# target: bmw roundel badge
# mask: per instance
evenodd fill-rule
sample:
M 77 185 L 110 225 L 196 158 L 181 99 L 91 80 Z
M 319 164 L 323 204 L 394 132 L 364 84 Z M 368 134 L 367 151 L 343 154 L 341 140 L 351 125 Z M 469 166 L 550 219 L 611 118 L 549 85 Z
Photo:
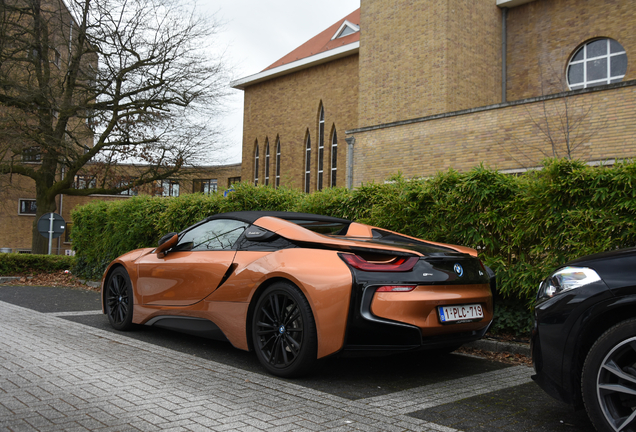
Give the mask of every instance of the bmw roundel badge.
M 458 263 L 457 262 L 454 266 L 454 270 L 458 275 L 460 277 L 464 276 L 463 275 L 463 267 Z

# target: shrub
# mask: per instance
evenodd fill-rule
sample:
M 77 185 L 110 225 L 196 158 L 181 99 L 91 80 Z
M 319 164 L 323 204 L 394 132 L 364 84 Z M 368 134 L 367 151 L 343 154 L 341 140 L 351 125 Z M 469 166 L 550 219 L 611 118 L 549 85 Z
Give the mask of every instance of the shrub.
M 563 160 L 545 160 L 543 169 L 520 176 L 510 176 L 482 166 L 465 173 L 449 170 L 431 178 L 407 180 L 399 173 L 383 184 L 369 183 L 352 190 L 332 188 L 310 194 L 287 188 L 276 189 L 242 183 L 225 199 L 220 193 L 207 196 L 199 194 L 185 195 L 177 198 L 137 197 L 123 202 L 107 203 L 95 202 L 77 209 L 73 214 L 74 225 L 73 240 L 77 256 L 77 271 L 86 277 L 99 277 L 110 260 L 134 248 L 155 246 L 158 239 L 167 232 L 179 231 L 211 214 L 243 210 L 274 210 L 306 212 L 334 216 L 362 222 L 433 241 L 469 246 L 477 249 L 481 259 L 497 273 L 499 306 L 494 326 L 501 331 L 524 332 L 531 319 L 531 309 L 538 283 L 557 266 L 577 257 L 602 251 L 636 245 L 636 162 L 618 164 L 613 167 L 590 167 L 579 161 Z
M 46 255 L 25 254 L 11 253 L 2 253 L 0 256 L 0 275 L 5 276 L 28 273 L 35 271 L 42 271 L 47 272 L 63 270 L 68 270 L 74 267 L 75 261 L 75 257 L 66 256 Z

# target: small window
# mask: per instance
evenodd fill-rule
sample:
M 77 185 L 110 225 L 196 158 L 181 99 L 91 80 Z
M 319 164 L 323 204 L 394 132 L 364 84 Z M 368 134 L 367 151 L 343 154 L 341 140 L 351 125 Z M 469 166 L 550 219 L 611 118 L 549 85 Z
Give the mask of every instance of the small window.
M 179 197 L 179 185 L 178 181 L 174 180 L 161 180 L 157 181 L 155 194 L 156 196 L 173 197 Z
M 258 185 L 259 177 L 259 150 L 258 143 L 256 143 L 254 161 L 254 185 Z
M 119 192 L 120 195 L 135 196 L 139 195 L 138 194 L 138 189 L 136 188 L 131 188 Z M 119 188 L 131 185 L 134 181 L 136 179 L 130 179 L 126 180 L 121 180 L 114 186 L 118 188 Z
M 72 231 L 72 223 L 66 223 L 65 227 L 64 238 L 64 242 L 65 244 L 69 244 L 72 243 L 71 233 Z
M 227 219 L 219 219 L 206 222 L 195 227 L 183 235 L 175 249 L 177 251 L 198 251 L 221 250 L 227 250 L 232 249 L 243 232 L 249 224 L 239 221 Z
M 239 177 L 229 177 L 228 180 L 228 188 L 229 188 L 238 183 L 240 183 L 241 179 L 240 175 Z
M 597 39 L 586 43 L 574 54 L 568 65 L 567 77 L 568 85 L 571 90 L 586 88 L 613 83 L 621 82 L 626 74 L 627 66 L 627 57 L 626 52 L 620 43 L 612 39 Z
M 318 156 L 317 164 L 318 168 L 317 179 L 317 190 L 320 191 L 323 189 L 324 160 L 324 138 L 325 118 L 324 109 L 325 108 L 321 107 L 320 112 L 319 122 L 318 137 Z
M 53 49 L 53 54 L 54 52 L 53 59 L 53 63 L 59 68 L 61 65 L 61 56 L 58 50 L 54 48 Z
M 217 179 L 207 179 L 203 180 L 193 180 L 193 193 L 200 192 L 207 195 L 217 192 L 218 188 Z
M 19 215 L 35 215 L 37 211 L 36 199 L 19 199 Z
M 311 143 L 310 136 L 311 135 L 307 134 L 306 143 L 306 150 L 305 173 L 305 193 L 310 193 L 311 168 Z
M 74 177 L 73 188 L 76 189 L 91 189 L 96 188 L 96 180 L 94 176 L 82 175 L 77 175 Z
M 337 173 L 337 146 L 338 144 L 337 133 L 335 129 L 333 131 L 331 147 L 331 187 L 336 187 Z
M 41 162 L 41 152 L 40 147 L 36 146 L 35 146 L 22 150 L 22 161 L 25 162 L 33 162 L 37 163 Z
M 280 139 L 277 140 L 276 155 L 276 175 L 275 186 L 277 189 L 280 185 L 280 170 L 281 156 Z
M 265 186 L 269 185 L 270 167 L 270 149 L 268 140 L 266 140 L 265 157 Z

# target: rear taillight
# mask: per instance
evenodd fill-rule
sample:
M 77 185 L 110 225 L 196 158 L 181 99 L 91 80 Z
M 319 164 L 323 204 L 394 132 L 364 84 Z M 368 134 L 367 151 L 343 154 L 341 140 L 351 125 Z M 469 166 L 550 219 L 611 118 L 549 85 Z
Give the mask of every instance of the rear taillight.
M 375 291 L 378 292 L 408 292 L 412 291 L 417 287 L 413 285 L 412 286 L 396 285 L 390 285 L 388 286 L 382 286 Z
M 363 271 L 380 272 L 406 272 L 412 270 L 419 258 L 417 257 L 397 257 L 387 261 L 368 261 L 358 255 L 350 254 L 338 254 L 346 263 L 355 268 Z

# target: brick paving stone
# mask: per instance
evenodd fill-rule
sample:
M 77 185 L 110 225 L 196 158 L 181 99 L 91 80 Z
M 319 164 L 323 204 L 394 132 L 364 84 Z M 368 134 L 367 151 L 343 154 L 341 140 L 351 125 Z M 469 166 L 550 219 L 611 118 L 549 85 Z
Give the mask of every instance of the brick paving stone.
M 7 430 L 43 431 L 47 430 L 64 431 L 86 430 L 99 431 L 265 431 L 270 432 L 303 431 L 455 431 L 449 428 L 407 416 L 407 413 L 530 382 L 531 368 L 519 366 L 435 384 L 353 401 L 272 377 L 251 372 L 128 338 L 125 334 L 109 332 L 6 303 L 0 302 L 0 334 L 8 336 L 0 339 L 0 428 Z

